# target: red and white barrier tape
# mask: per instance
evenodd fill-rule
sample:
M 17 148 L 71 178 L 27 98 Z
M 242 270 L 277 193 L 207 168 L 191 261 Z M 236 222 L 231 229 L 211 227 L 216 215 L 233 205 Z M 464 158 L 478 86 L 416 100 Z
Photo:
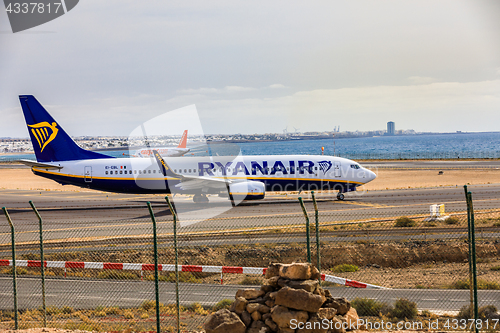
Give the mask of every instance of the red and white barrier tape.
M 45 261 L 44 267 L 49 268 L 69 268 L 92 269 L 121 270 L 150 271 L 154 271 L 154 264 L 118 263 L 88 262 L 56 261 Z M 220 266 L 179 265 L 178 267 L 180 272 L 194 272 L 232 274 L 251 274 L 264 275 L 268 268 L 244 267 Z M 360 282 L 339 277 L 322 274 L 321 280 L 347 286 L 356 288 L 379 289 L 387 289 L 379 286 Z M 37 260 L 16 260 L 16 267 L 40 267 L 41 263 Z M 175 271 L 175 265 L 158 264 L 158 271 L 171 272 Z M 12 260 L 0 260 L 0 266 L 12 266 Z

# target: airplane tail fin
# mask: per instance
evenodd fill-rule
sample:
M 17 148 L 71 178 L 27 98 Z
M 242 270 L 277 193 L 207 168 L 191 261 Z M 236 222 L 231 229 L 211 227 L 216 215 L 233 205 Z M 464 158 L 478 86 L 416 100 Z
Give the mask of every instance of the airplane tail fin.
M 187 140 L 187 136 L 188 130 L 186 130 L 184 131 L 179 144 L 177 148 L 186 148 Z
M 36 99 L 33 95 L 21 95 L 19 97 L 35 154 L 38 162 L 50 162 L 89 159 L 111 158 L 110 156 L 82 149 L 74 142 Z

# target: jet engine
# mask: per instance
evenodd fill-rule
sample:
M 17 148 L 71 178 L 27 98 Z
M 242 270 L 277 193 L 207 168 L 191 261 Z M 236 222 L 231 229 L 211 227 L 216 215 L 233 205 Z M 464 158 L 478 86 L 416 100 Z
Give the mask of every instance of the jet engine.
M 234 183 L 229 185 L 229 192 L 233 199 L 240 200 L 259 200 L 265 198 L 265 184 L 261 182 L 255 181 L 247 181 L 243 182 Z

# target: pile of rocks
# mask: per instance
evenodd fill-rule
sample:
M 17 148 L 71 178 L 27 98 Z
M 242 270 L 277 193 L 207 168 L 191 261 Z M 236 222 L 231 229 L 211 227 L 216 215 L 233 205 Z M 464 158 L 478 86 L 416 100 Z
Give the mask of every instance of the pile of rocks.
M 204 327 L 206 333 L 264 333 L 268 332 L 289 333 L 342 333 L 354 327 L 358 321 L 358 316 L 355 310 L 345 298 L 334 298 L 329 291 L 321 288 L 318 281 L 320 274 L 316 268 L 310 264 L 299 263 L 287 264 L 271 264 L 268 268 L 265 276 L 266 280 L 260 289 L 243 289 L 237 291 L 234 302 L 229 310 L 225 309 L 219 311 L 210 316 Z

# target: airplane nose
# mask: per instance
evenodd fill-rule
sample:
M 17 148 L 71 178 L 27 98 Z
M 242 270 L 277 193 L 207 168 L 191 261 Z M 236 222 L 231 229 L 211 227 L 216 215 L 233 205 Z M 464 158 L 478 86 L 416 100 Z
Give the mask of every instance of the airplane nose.
M 375 179 L 377 176 L 373 171 L 366 169 L 365 169 L 366 174 L 367 182 L 369 182 Z

